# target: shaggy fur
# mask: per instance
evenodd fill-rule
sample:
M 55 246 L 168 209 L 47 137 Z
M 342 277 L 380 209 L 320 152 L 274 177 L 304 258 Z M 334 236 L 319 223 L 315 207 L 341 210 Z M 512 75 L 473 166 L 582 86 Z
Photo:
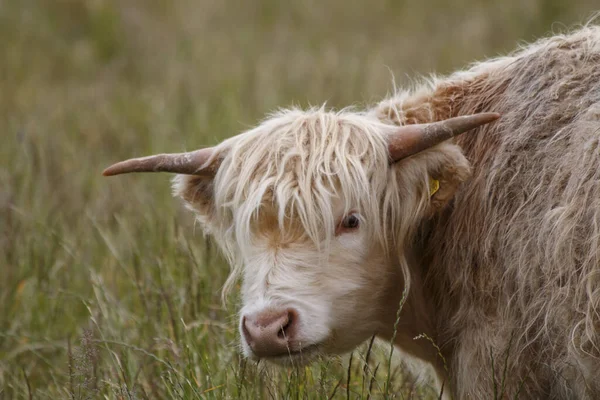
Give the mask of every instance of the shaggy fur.
M 423 229 L 422 243 L 416 253 L 422 255 L 419 272 L 426 281 L 423 290 L 435 300 L 437 339 L 452 363 L 452 377 L 459 397 L 485 398 L 493 385 L 491 370 L 492 355 L 496 363 L 496 381 L 502 381 L 502 368 L 508 368 L 509 394 L 514 394 L 522 380 L 525 397 L 550 398 L 600 398 L 600 32 L 600 28 L 592 26 L 568 36 L 559 36 L 544 40 L 509 57 L 477 65 L 469 71 L 432 82 L 427 89 L 421 88 L 415 93 L 404 93 L 379 105 L 377 112 L 382 118 L 398 123 L 413 123 L 490 110 L 501 113 L 503 117 L 498 123 L 475 134 L 462 135 L 457 141 L 472 164 L 474 174 L 455 196 L 452 206 Z
M 508 397 L 567 399 L 600 398 L 600 27 L 589 26 L 571 34 L 542 40 L 509 56 L 484 62 L 445 78 L 434 78 L 410 91 L 399 92 L 366 112 L 329 112 L 322 109 L 281 111 L 250 131 L 223 142 L 213 157 L 223 160 L 216 178 L 177 176 L 174 189 L 198 215 L 207 232 L 214 235 L 234 266 L 232 277 L 243 276 L 241 314 L 274 306 L 293 306 L 299 308 L 301 339 L 325 354 L 347 351 L 374 333 L 390 339 L 397 307 L 404 289 L 410 289 L 401 316 L 396 344 L 404 351 L 432 363 L 457 398 L 493 398 L 494 385 Z M 385 139 L 395 125 L 428 122 L 484 111 L 501 112 L 501 120 L 389 166 Z M 341 218 L 352 210 L 361 213 L 360 230 L 339 236 L 334 233 Z M 446 377 L 435 350 L 413 337 L 425 332 L 440 346 L 450 368 Z M 429 198 L 428 184 L 430 177 L 440 180 L 440 190 Z

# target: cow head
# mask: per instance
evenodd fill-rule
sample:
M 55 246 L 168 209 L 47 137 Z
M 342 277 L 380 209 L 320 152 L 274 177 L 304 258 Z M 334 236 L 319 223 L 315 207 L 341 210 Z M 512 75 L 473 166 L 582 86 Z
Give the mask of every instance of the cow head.
M 242 303 L 239 325 L 242 346 L 247 356 L 283 363 L 291 361 L 307 362 L 319 354 L 343 353 L 350 350 L 372 335 L 390 329 L 401 292 L 409 284 L 405 256 L 407 242 L 419 223 L 446 203 L 469 172 L 469 165 L 458 147 L 445 141 L 453 136 L 494 120 L 498 114 L 477 114 L 424 125 L 394 126 L 382 123 L 369 114 L 342 112 L 337 113 L 316 109 L 307 111 L 289 110 L 274 115 L 256 128 L 229 139 L 214 147 L 181 154 L 165 154 L 121 162 L 107 169 L 105 175 L 133 172 L 175 171 L 174 190 L 196 214 L 206 232 L 214 237 L 234 268 L 227 287 L 239 276 L 242 280 Z

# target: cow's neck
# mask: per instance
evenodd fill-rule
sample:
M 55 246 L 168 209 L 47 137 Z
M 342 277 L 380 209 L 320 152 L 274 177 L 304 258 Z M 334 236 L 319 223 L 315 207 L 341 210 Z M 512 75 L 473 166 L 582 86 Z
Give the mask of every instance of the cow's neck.
M 394 343 L 402 352 L 426 362 L 432 365 L 439 381 L 446 381 L 445 362 L 437 347 L 437 335 L 434 318 L 435 314 L 432 302 L 428 299 L 423 290 L 422 279 L 419 273 L 411 274 L 411 287 L 407 297 L 403 300 L 403 279 L 400 272 L 401 268 L 399 266 L 395 269 L 399 275 L 394 279 L 388 279 L 383 310 L 381 318 L 382 326 L 378 333 L 379 337 L 387 341 L 394 339 Z M 402 304 L 401 317 L 397 319 L 397 311 Z

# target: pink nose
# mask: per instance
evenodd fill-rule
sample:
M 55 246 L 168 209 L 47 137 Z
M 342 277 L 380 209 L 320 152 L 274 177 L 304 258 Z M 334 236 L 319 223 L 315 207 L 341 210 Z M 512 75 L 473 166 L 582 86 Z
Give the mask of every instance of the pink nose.
M 242 329 L 244 338 L 254 354 L 259 357 L 271 357 L 285 355 L 292 351 L 290 344 L 294 339 L 297 332 L 298 320 L 298 313 L 293 309 L 272 309 L 244 316 L 242 320 Z

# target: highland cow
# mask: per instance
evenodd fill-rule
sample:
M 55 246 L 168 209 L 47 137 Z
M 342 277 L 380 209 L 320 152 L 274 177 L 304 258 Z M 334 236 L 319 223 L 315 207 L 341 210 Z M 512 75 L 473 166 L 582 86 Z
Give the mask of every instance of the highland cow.
M 255 127 L 214 147 L 176 155 L 161 155 L 122 162 L 105 170 L 105 175 L 147 171 L 175 171 L 174 190 L 196 214 L 206 232 L 214 237 L 233 266 L 228 288 L 237 277 L 242 278 L 241 340 L 245 355 L 281 363 L 310 362 L 315 356 L 348 352 L 374 334 L 389 340 L 393 335 L 397 311 L 401 307 L 394 344 L 405 353 L 430 362 L 455 398 L 493 398 L 494 386 L 504 381 L 504 395 L 532 398 L 600 398 L 600 26 L 586 26 L 573 33 L 546 38 L 504 57 L 486 61 L 444 78 L 434 77 L 407 91 L 401 91 L 366 111 L 282 110 Z M 446 373 L 437 350 L 427 341 L 413 339 L 419 334 L 427 334 L 440 348 L 449 368 Z M 490 369 L 493 359 L 503 368 Z

